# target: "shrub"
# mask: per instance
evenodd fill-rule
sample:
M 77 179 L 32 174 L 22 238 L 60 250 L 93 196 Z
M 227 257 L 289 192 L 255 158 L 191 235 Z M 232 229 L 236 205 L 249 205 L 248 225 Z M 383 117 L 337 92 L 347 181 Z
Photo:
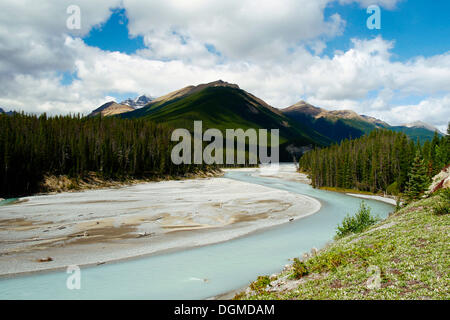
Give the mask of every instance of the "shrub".
M 400 191 L 399 188 L 398 184 L 397 182 L 393 182 L 392 184 L 387 187 L 386 192 L 389 194 L 394 195 L 398 195 Z
M 449 202 L 445 201 L 440 201 L 433 205 L 433 213 L 437 215 L 442 215 L 449 214 L 450 212 L 450 206 Z
M 366 206 L 365 202 L 362 201 L 360 208 L 356 215 L 351 217 L 352 216 L 347 215 L 342 222 L 342 225 L 337 226 L 336 239 L 341 238 L 349 234 L 362 232 L 372 225 L 378 222 L 380 219 L 371 215 L 371 211 L 370 207 Z
M 434 214 L 438 215 L 442 215 L 449 214 L 450 212 L 450 188 L 445 188 L 447 189 L 440 189 L 437 193 L 438 197 L 434 197 L 435 201 L 436 201 L 432 207 L 432 210 Z
M 262 292 L 270 283 L 271 282 L 269 276 L 258 276 L 257 280 L 251 283 L 250 286 L 251 289 L 256 292 Z
M 304 262 L 300 261 L 298 258 L 294 258 L 293 269 L 292 277 L 296 279 L 299 279 L 308 274 L 309 272 Z

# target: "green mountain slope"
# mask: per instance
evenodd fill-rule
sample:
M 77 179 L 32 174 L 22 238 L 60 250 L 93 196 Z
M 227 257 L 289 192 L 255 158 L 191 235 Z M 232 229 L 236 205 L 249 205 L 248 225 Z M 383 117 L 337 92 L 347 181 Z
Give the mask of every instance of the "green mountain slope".
M 305 125 L 297 123 L 287 117 L 277 109 L 270 106 L 262 100 L 239 88 L 238 86 L 221 81 L 217 81 L 208 84 L 183 88 L 153 101 L 140 109 L 120 115 L 124 118 L 143 118 L 168 125 L 172 127 L 193 130 L 193 124 L 195 120 L 203 120 L 203 130 L 210 128 L 217 128 L 223 132 L 227 129 L 279 129 L 281 146 L 280 155 L 286 156 L 286 147 L 290 145 L 296 147 L 311 145 L 329 145 L 331 140 Z M 292 160 L 291 158 L 285 160 Z
M 390 130 L 398 132 L 402 132 L 406 134 L 409 138 L 416 142 L 418 138 L 421 142 L 423 142 L 427 140 L 431 141 L 433 139 L 434 135 L 434 131 L 429 130 L 429 129 L 417 127 L 396 126 L 392 126 L 388 128 Z M 438 133 L 439 136 L 442 136 L 442 133 Z

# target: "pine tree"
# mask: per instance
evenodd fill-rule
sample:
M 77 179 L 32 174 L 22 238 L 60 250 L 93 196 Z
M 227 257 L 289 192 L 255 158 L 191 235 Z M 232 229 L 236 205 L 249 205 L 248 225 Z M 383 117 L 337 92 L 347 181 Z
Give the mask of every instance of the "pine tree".
M 408 175 L 409 179 L 407 184 L 406 195 L 408 202 L 418 199 L 425 191 L 429 184 L 429 179 L 427 175 L 427 169 L 424 163 L 424 161 L 419 151 L 417 151 L 416 155 L 413 162 L 411 169 Z

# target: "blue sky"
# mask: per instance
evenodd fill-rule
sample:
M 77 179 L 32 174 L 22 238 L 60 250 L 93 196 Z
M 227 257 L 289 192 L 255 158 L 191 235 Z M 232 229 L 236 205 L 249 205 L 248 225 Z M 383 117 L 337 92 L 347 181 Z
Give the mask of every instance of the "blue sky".
M 327 54 L 331 54 L 336 50 L 348 50 L 350 46 L 350 38 L 369 38 L 381 35 L 384 39 L 395 41 L 395 48 L 391 51 L 395 54 L 394 59 L 402 61 L 418 56 L 423 56 L 427 57 L 445 52 L 450 50 L 450 1 L 444 0 L 410 0 L 400 2 L 395 9 L 391 10 L 381 9 L 381 30 L 374 29 L 372 30 L 363 27 L 369 14 L 356 3 L 342 6 L 336 3 L 329 5 L 324 13 L 328 16 L 336 12 L 340 14 L 342 18 L 346 20 L 346 27 L 343 35 L 335 38 L 328 42 Z
M 111 11 L 111 15 L 107 21 L 97 26 L 93 27 L 91 31 L 82 40 L 88 45 L 97 47 L 103 50 L 113 51 L 117 51 L 128 54 L 136 52 L 137 50 L 145 48 L 142 36 L 131 37 L 129 34 L 128 25 L 128 19 L 126 15 L 126 10 L 122 8 L 116 8 Z
M 394 59 L 402 61 L 418 56 L 430 56 L 442 53 L 450 50 L 450 1 L 444 0 L 434 0 L 431 6 L 429 0 L 403 0 L 393 10 L 381 9 L 381 29 L 370 30 L 364 26 L 369 15 L 358 3 L 342 5 L 336 2 L 328 5 L 325 10 L 324 14 L 327 19 L 337 12 L 346 22 L 344 33 L 332 39 L 327 39 L 327 47 L 323 54 L 332 56 L 335 50 L 347 51 L 351 45 L 350 38 L 365 38 L 369 39 L 381 35 L 384 39 L 395 41 L 394 54 Z M 142 36 L 130 37 L 128 27 L 128 20 L 125 9 L 121 8 L 111 9 L 111 15 L 107 21 L 93 28 L 82 40 L 87 44 L 104 50 L 115 51 L 130 54 L 146 47 Z M 205 44 L 210 51 L 219 54 L 212 44 Z

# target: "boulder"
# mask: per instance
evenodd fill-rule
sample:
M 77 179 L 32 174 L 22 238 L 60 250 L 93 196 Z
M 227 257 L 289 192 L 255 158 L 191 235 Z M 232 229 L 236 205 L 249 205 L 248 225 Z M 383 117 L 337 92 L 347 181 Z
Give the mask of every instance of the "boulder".
M 441 189 L 450 188 L 450 165 L 448 165 L 439 173 L 435 176 L 434 176 L 431 184 L 427 192 L 429 194 L 433 193 Z

